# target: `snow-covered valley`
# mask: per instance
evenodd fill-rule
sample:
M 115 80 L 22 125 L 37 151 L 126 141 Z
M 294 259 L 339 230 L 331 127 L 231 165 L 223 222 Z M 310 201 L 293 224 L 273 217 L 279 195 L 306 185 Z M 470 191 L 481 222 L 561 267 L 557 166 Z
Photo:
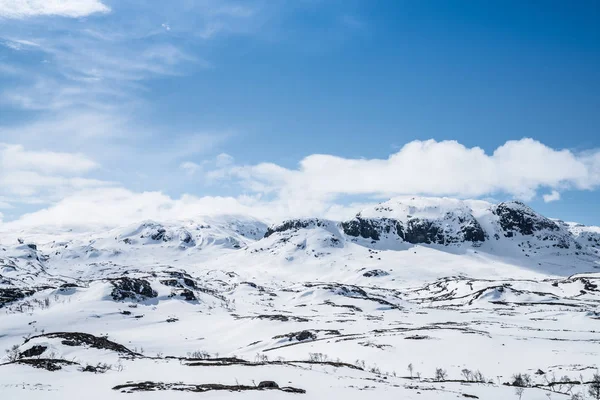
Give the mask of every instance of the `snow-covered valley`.
M 599 362 L 600 330 L 600 229 L 548 219 L 520 202 L 492 203 L 435 198 L 397 198 L 381 204 L 342 222 L 311 218 L 284 221 L 273 225 L 243 216 L 199 217 L 191 221 L 148 221 L 124 227 L 82 232 L 67 229 L 3 231 L 0 237 L 0 349 L 7 349 L 0 366 L 0 391 L 3 399 L 62 399 L 85 395 L 88 399 L 283 398 L 325 398 L 438 399 L 465 398 L 496 399 L 569 399 L 580 393 L 586 396 Z

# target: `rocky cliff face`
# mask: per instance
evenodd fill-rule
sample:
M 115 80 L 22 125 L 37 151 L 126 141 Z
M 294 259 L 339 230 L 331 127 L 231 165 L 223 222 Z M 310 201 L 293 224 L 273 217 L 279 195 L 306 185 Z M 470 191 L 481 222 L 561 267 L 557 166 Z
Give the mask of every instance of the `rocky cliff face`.
M 497 241 L 500 235 L 506 238 L 513 238 L 526 240 L 527 244 L 537 248 L 551 248 L 570 249 L 581 250 L 581 246 L 576 239 L 577 239 L 569 230 L 560 224 L 538 213 L 520 201 L 502 202 L 491 208 L 492 214 L 497 217 L 497 223 L 500 229 L 495 235 Z
M 274 225 L 268 228 L 264 236 L 266 238 L 276 233 L 280 233 L 293 231 L 297 231 L 301 229 L 306 229 L 320 227 L 324 227 L 328 225 L 328 221 L 315 218 L 309 218 L 307 219 L 294 219 L 283 221 L 282 223 Z
M 355 218 L 341 223 L 341 227 L 346 235 L 353 237 L 361 237 L 366 239 L 379 240 L 383 237 L 395 237 L 412 244 L 438 244 L 447 245 L 466 242 L 476 243 L 485 241 L 488 236 L 480 224 L 467 208 L 463 207 L 451 208 L 436 206 L 418 207 L 414 203 L 408 204 L 387 202 L 372 209 L 361 212 Z
M 540 231 L 546 231 L 555 232 L 560 230 L 559 224 L 537 213 L 523 203 L 518 201 L 504 202 L 499 204 L 491 209 L 494 215 L 498 216 L 498 221 L 504 233 L 504 237 L 513 237 L 516 232 L 522 235 L 533 235 Z
M 362 218 L 359 213 L 355 218 L 341 223 L 341 228 L 346 235 L 353 237 L 361 237 L 367 239 L 380 240 L 382 236 L 397 236 L 403 239 L 405 236 L 403 224 L 399 221 L 392 218 Z
M 543 248 L 574 251 L 584 251 L 588 248 L 600 249 L 600 232 L 578 229 L 561 222 L 552 220 L 538 213 L 520 201 L 512 201 L 496 204 L 448 199 L 420 198 L 394 199 L 358 213 L 355 217 L 339 223 L 314 218 L 289 220 L 270 227 L 264 237 L 283 232 L 298 232 L 304 229 L 323 229 L 339 232 L 340 237 L 353 241 L 364 240 L 366 245 L 388 240 L 402 243 L 453 246 L 465 245 L 478 247 L 487 242 L 491 244 L 498 242 L 507 243 L 520 251 L 533 252 Z

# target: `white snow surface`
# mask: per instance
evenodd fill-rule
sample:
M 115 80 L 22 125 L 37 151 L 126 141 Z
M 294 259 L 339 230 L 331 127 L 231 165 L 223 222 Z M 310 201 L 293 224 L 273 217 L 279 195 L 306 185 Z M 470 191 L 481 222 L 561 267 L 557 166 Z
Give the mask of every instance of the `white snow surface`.
M 271 226 L 243 216 L 199 217 L 191 221 L 148 221 L 107 231 L 0 231 L 0 348 L 9 350 L 0 361 L 0 399 L 65 399 L 83 395 L 86 399 L 291 398 L 322 399 L 450 399 L 461 398 L 500 399 L 517 398 L 514 374 L 530 375 L 522 399 L 559 399 L 586 392 L 599 364 L 600 228 L 547 219 L 518 201 L 496 205 L 482 201 L 430 198 L 397 198 L 361 212 L 353 221 L 331 221 L 315 218 L 287 221 Z M 275 381 L 282 390 L 258 387 L 262 381 Z

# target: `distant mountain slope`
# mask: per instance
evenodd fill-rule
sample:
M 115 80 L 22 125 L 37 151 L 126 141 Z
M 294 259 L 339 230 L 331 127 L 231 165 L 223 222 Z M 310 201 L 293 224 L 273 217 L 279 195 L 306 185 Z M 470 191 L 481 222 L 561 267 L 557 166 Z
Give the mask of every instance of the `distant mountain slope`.
M 381 399 L 414 398 L 434 399 L 475 398 L 498 400 L 512 397 L 517 374 L 528 377 L 527 399 L 543 400 L 550 391 L 565 396 L 572 390 L 582 391 L 597 369 L 600 290 L 600 229 L 546 218 L 521 202 L 490 203 L 479 201 L 399 197 L 366 209 L 343 222 L 317 218 L 292 219 L 271 225 L 242 216 L 199 217 L 190 221 L 145 221 L 114 229 L 93 232 L 39 231 L 5 232 L 0 238 L 0 351 L 0 388 L 10 399 L 69 398 L 85 393 L 95 399 L 109 399 L 122 392 L 165 399 L 182 399 L 193 392 L 220 390 L 219 398 L 239 398 L 243 390 L 274 398 L 294 397 L 288 390 L 308 398 L 363 398 L 367 392 Z

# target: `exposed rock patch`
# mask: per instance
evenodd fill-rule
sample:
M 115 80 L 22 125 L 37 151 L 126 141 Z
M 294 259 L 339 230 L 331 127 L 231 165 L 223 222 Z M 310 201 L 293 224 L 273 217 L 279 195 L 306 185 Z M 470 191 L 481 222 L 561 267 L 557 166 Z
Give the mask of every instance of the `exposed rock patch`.
M 100 337 L 85 333 L 77 332 L 55 332 L 31 337 L 24 342 L 26 343 L 33 339 L 40 338 L 46 338 L 50 339 L 55 338 L 63 339 L 61 343 L 67 346 L 88 346 L 94 348 L 114 351 L 119 353 L 133 356 L 138 354 L 130 350 L 126 347 L 122 345 L 107 339 L 106 337 Z
M 116 301 L 121 301 L 126 299 L 130 299 L 138 301 L 148 298 L 153 298 L 157 297 L 157 293 L 152 287 L 148 281 L 143 279 L 137 278 L 122 277 L 111 281 L 111 283 L 114 287 L 111 293 L 111 297 Z

